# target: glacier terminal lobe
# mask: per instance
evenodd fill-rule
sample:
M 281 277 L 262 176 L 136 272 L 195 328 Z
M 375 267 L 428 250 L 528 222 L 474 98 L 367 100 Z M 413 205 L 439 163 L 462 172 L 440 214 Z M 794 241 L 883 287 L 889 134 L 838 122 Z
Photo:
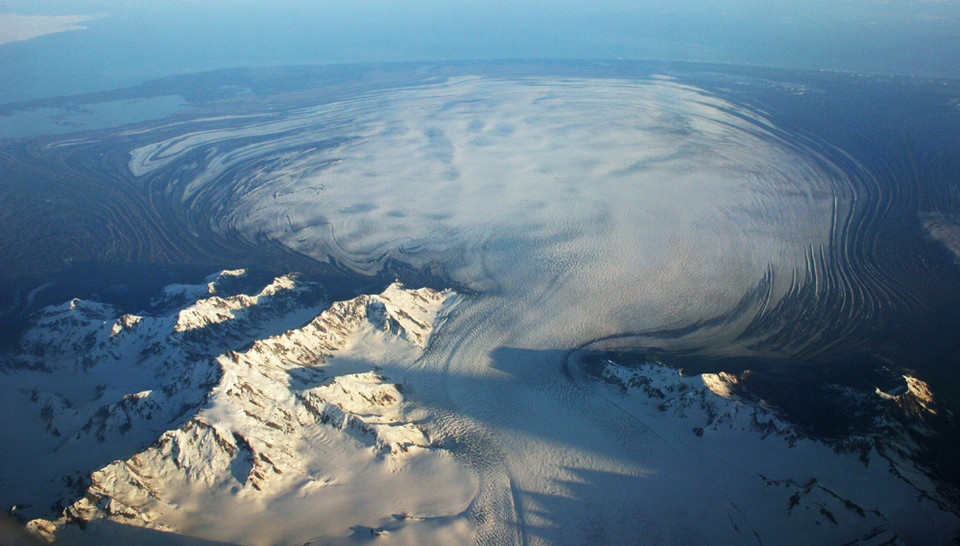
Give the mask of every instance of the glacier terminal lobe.
M 320 307 L 316 302 L 290 310 L 280 302 L 299 283 L 289 277 L 235 298 L 216 295 L 214 287 L 170 287 L 166 295 L 191 301 L 160 326 L 148 315 L 120 317 L 98 303 L 76 302 L 50 312 L 50 323 L 79 329 L 51 347 L 96 357 L 57 363 L 95 371 L 108 343 L 173 335 L 185 352 L 211 346 L 207 332 L 227 341 L 205 355 L 195 385 L 204 399 L 156 431 L 154 445 L 126 446 L 128 452 L 85 470 L 93 483 L 72 487 L 61 522 L 35 520 L 37 530 L 49 532 L 70 520 L 97 523 L 122 520 L 212 539 L 247 542 L 307 539 L 477 540 L 482 543 L 772 542 L 795 528 L 802 542 L 947 538 L 956 534 L 959 521 L 928 476 L 910 461 L 910 446 L 859 456 L 808 437 L 759 401 L 741 398 L 740 376 L 716 373 L 684 379 L 663 366 L 608 363 L 596 378 L 564 365 L 575 348 L 624 353 L 643 347 L 728 357 L 805 357 L 836 344 L 900 297 L 872 260 L 874 230 L 891 195 L 856 160 L 812 137 L 775 126 L 766 115 L 670 77 L 623 79 L 469 76 L 431 78 L 314 100 L 309 93 L 230 117 L 202 115 L 121 132 L 132 185 L 180 204 L 190 222 L 240 246 L 277 245 L 360 277 L 390 270 L 397 263 L 453 283 L 460 294 L 391 289 Z M 129 388 L 86 393 L 118 400 L 81 442 L 126 426 L 127 407 L 143 408 L 166 391 L 148 377 Z M 903 394 L 892 384 L 868 395 L 882 404 L 926 412 L 922 384 L 906 380 Z M 90 417 L 53 392 L 36 393 L 53 426 Z M 261 506 L 270 506 L 291 528 L 248 530 Z M 204 514 L 200 507 L 241 516 L 241 525 Z M 300 497 L 330 508 L 318 520 Z M 358 501 L 368 510 L 344 521 Z M 24 357 L 39 369 L 46 359 Z M 66 524 L 61 537 L 79 531 Z
M 757 323 L 741 347 L 772 335 L 769 317 L 750 322 L 801 292 L 829 305 L 838 317 L 869 316 L 893 295 L 876 269 L 852 252 L 864 206 L 855 168 L 840 168 L 808 141 L 774 127 L 764 116 L 666 76 L 632 80 L 541 77 L 511 78 L 462 76 L 422 85 L 376 90 L 315 105 L 296 104 L 266 117 L 240 117 L 227 126 L 185 126 L 172 137 L 166 128 L 144 135 L 130 155 L 129 169 L 147 182 L 164 179 L 188 203 L 216 202 L 215 225 L 253 241 L 269 239 L 308 256 L 366 274 L 380 270 L 387 259 L 419 267 L 435 263 L 459 285 L 509 300 L 517 313 L 534 307 L 551 315 L 550 325 L 539 324 L 534 315 L 522 317 L 542 340 L 560 348 L 609 335 L 700 323 L 733 312 L 738 313 L 717 330 L 698 332 L 709 344 L 728 343 Z M 800 351 L 805 342 L 794 337 L 788 350 Z

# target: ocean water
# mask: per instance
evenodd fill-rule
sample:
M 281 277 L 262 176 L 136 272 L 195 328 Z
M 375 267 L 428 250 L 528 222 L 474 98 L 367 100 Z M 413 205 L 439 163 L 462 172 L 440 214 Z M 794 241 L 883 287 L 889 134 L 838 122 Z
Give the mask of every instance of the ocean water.
M 94 130 L 167 117 L 185 106 L 183 99 L 177 96 L 162 96 L 142 99 L 116 100 L 84 105 L 80 107 L 73 106 L 59 107 L 44 107 L 17 110 L 5 116 L 0 116 L 0 138 L 10 138 L 31 137 L 43 135 L 72 133 L 81 130 Z
M 435 0 L 396 2 L 307 2 L 299 0 L 266 4 L 247 0 L 127 2 L 113 0 L 50 2 L 3 1 L 0 12 L 53 16 L 85 15 L 93 18 L 77 24 L 85 29 L 50 34 L 24 41 L 0 43 L 0 104 L 118 88 L 160 77 L 233 67 L 402 61 L 439 61 L 485 59 L 638 59 L 699 61 L 767 66 L 945 77 L 960 77 L 960 54 L 955 46 L 960 38 L 960 7 L 956 3 L 902 0 L 880 3 L 818 1 L 804 2 L 605 2 L 586 5 L 570 2 L 446 2 Z M 12 34 L 0 25 L 0 36 Z

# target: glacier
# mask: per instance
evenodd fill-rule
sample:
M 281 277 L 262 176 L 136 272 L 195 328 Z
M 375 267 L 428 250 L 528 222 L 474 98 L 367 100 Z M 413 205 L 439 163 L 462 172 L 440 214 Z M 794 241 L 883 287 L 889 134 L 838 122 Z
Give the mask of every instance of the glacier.
M 75 299 L 37 312 L 3 369 L 3 409 L 1 499 L 35 534 L 65 543 L 167 541 L 261 544 L 352 543 L 777 543 L 788 535 L 803 543 L 942 543 L 960 534 L 955 498 L 933 470 L 928 449 L 952 417 L 923 372 L 878 358 L 858 364 L 871 369 L 857 385 L 823 382 L 832 400 L 848 405 L 864 426 L 842 438 L 818 436 L 764 394 L 748 364 L 770 361 L 820 372 L 818 357 L 865 346 L 857 332 L 923 306 L 925 296 L 882 265 L 877 237 L 899 194 L 851 155 L 809 133 L 773 122 L 788 118 L 730 99 L 729 79 L 711 92 L 682 77 L 654 74 L 641 77 L 508 74 L 468 67 L 425 68 L 395 86 L 363 71 L 361 84 L 215 101 L 163 121 L 23 144 L 40 160 L 52 157 L 85 173 L 107 166 L 122 180 L 116 233 L 143 220 L 146 205 L 162 230 L 131 231 L 130 248 L 108 248 L 108 257 L 220 258 L 224 268 L 259 260 L 280 270 L 265 283 L 230 268 L 199 282 L 166 285 L 147 309 L 131 313 L 91 299 Z M 319 271 L 360 279 L 357 290 L 342 298 L 318 275 L 267 262 L 292 256 Z M 927 229 L 944 240 L 946 217 L 928 216 Z M 677 356 L 710 363 L 716 370 L 684 369 Z M 813 94 L 817 89 L 795 85 L 782 93 Z
M 380 293 L 327 303 L 321 286 L 292 274 L 280 277 L 250 295 L 217 292 L 244 273 L 225 270 L 202 284 L 169 286 L 158 299 L 157 314 L 134 316 L 95 302 L 76 300 L 42 310 L 23 338 L 16 366 L 8 367 L 3 396 L 5 413 L 21 425 L 3 428 L 4 461 L 28 461 L 29 471 L 9 463 L 0 470 L 5 499 L 22 516 L 41 515 L 26 525 L 37 534 L 64 544 L 137 540 L 136 528 L 168 536 L 242 544 L 321 543 L 381 540 L 399 543 L 625 541 L 773 542 L 789 527 L 807 542 L 946 540 L 960 525 L 931 480 L 906 457 L 845 452 L 805 434 L 762 404 L 741 396 L 734 374 L 684 375 L 655 361 L 630 366 L 604 359 L 598 369 L 588 350 L 566 355 L 569 376 L 543 374 L 540 367 L 561 355 L 512 349 L 494 350 L 489 368 L 447 360 L 447 343 L 462 344 L 462 331 L 450 330 L 455 318 L 481 298 L 430 289 L 409 289 L 394 283 Z M 919 411 L 936 411 L 936 402 L 916 379 L 908 390 L 885 398 L 912 396 Z

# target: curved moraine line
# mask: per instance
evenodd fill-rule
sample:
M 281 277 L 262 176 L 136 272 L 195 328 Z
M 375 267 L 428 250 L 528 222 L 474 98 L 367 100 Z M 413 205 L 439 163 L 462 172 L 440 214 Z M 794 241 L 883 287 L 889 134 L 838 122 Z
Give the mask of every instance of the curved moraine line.
M 131 175 L 128 167 L 131 139 L 124 133 L 98 132 L 85 137 L 53 137 L 6 141 L 0 149 L 0 169 L 11 177 L 11 183 L 0 187 L 0 198 L 7 206 L 8 214 L 0 214 L 0 225 L 5 236 L 0 243 L 0 275 L 6 279 L 35 285 L 37 278 L 60 277 L 75 264 L 80 271 L 88 265 L 107 268 L 161 264 L 200 266 L 207 269 L 268 263 L 291 270 L 306 270 L 315 262 L 270 241 L 253 241 L 232 231 L 213 230 L 210 221 L 196 210 L 184 210 L 183 201 L 171 181 L 158 178 L 147 184 Z
M 471 77 L 398 90 L 382 90 L 310 107 L 301 106 L 268 114 L 157 127 L 158 139 L 131 151 L 129 168 L 145 185 L 181 199 L 193 223 L 212 222 L 216 232 L 240 234 L 249 241 L 272 240 L 319 260 L 332 260 L 365 275 L 377 271 L 387 257 L 419 266 L 439 262 L 454 280 L 513 307 L 497 328 L 531 327 L 530 343 L 568 347 L 594 340 L 619 340 L 612 345 L 651 345 L 806 357 L 844 342 L 859 323 L 871 320 L 881 308 L 902 300 L 901 293 L 873 264 L 874 231 L 892 197 L 852 157 L 776 127 L 760 115 L 664 77 L 635 81 L 531 78 L 513 80 Z

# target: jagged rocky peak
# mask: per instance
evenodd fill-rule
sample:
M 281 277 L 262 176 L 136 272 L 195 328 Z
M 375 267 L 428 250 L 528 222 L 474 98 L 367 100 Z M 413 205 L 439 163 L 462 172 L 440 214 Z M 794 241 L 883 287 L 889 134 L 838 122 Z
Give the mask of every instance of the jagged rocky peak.
M 247 276 L 247 271 L 243 268 L 233 270 L 223 270 L 212 274 L 205 278 L 203 282 L 198 284 L 173 284 L 165 286 L 157 297 L 153 298 L 152 303 L 155 306 L 171 302 L 195 300 L 222 292 L 225 285 L 236 284 L 237 280 Z
M 326 331 L 332 322 L 339 322 L 350 327 L 357 327 L 362 322 L 368 323 L 374 330 L 395 334 L 423 348 L 441 305 L 452 295 L 450 291 L 440 292 L 427 288 L 412 290 L 405 289 L 398 281 L 388 286 L 380 295 L 366 295 L 347 301 L 334 303 L 330 309 L 315 320 L 314 325 L 319 331 Z
M 112 337 L 120 334 L 123 332 L 129 331 L 142 321 L 144 317 L 130 314 L 123 314 L 111 328 L 110 336 Z
M 410 290 L 395 282 L 382 292 L 333 303 L 301 325 L 270 336 L 249 325 L 283 315 L 305 299 L 297 294 L 316 289 L 291 275 L 279 277 L 253 295 L 203 296 L 161 316 L 104 316 L 101 325 L 114 337 L 153 335 L 152 340 L 130 345 L 145 348 L 141 353 L 117 356 L 140 360 L 139 368 L 154 367 L 149 376 L 158 384 L 130 386 L 108 385 L 103 391 L 117 394 L 116 402 L 101 404 L 100 420 L 88 427 L 107 439 L 114 428 L 134 433 L 164 424 L 169 427 L 130 455 L 90 470 L 89 486 L 53 520 L 36 519 L 28 526 L 44 538 L 52 539 L 66 525 L 107 519 L 167 531 L 184 532 L 193 523 L 183 506 L 208 506 L 210 510 L 238 511 L 307 498 L 324 510 L 323 492 L 332 483 L 341 489 L 370 487 L 357 471 L 407 473 L 414 483 L 429 482 L 433 473 L 471 481 L 473 475 L 433 445 L 425 428 L 407 418 L 402 385 L 390 378 L 416 362 L 457 296 L 451 291 Z M 235 337 L 241 331 L 248 337 L 234 349 L 202 355 L 197 335 L 224 331 Z M 166 328 L 150 328 L 148 323 L 165 321 Z M 63 402 L 46 394 L 36 399 Z M 217 288 L 212 280 L 204 295 Z M 199 378 L 184 380 L 206 368 Z M 189 293 L 180 286 L 171 293 Z M 166 419 L 156 424 L 158 414 Z
M 929 415 L 937 415 L 937 401 L 928 384 L 920 379 L 907 375 L 902 375 L 903 383 L 892 388 L 882 389 L 878 386 L 875 391 L 881 399 L 891 401 L 901 408 L 906 414 L 918 417 Z
M 720 372 L 715 374 L 709 373 L 700 375 L 704 383 L 714 394 L 723 398 L 734 398 L 739 384 L 739 376 L 725 372 Z
M 42 360 L 50 360 L 58 357 L 75 355 L 91 348 L 110 333 L 102 331 L 104 324 L 117 316 L 117 310 L 109 305 L 75 298 L 63 304 L 47 307 L 37 313 L 32 327 L 25 331 L 20 340 L 20 353 L 26 357 L 38 357 Z
M 285 275 L 276 278 L 259 292 L 253 295 L 241 294 L 225 297 L 215 295 L 197 300 L 178 312 L 175 330 L 179 332 L 195 330 L 236 319 L 241 311 L 257 309 L 261 313 L 267 310 L 282 307 L 291 298 L 295 298 L 310 289 L 297 281 L 296 275 Z M 208 293 L 216 294 L 215 282 L 210 282 Z
M 617 406 L 643 419 L 649 418 L 665 431 L 672 423 L 681 430 L 690 431 L 697 442 L 722 442 L 733 434 L 744 444 L 761 439 L 765 450 L 789 449 L 801 461 L 799 453 L 826 448 L 832 453 L 814 456 L 821 470 L 847 466 L 852 474 L 868 469 L 884 480 L 894 480 L 904 490 L 902 499 L 893 499 L 881 510 L 874 495 L 860 492 L 857 497 L 846 497 L 860 487 L 844 483 L 848 476 L 842 472 L 818 481 L 815 475 L 802 480 L 790 479 L 771 480 L 761 475 L 764 486 L 775 496 L 790 492 L 784 516 L 818 526 L 863 528 L 863 543 L 900 543 L 899 533 L 916 537 L 918 530 L 904 514 L 935 514 L 951 504 L 954 492 L 936 485 L 937 466 L 929 464 L 931 451 L 924 442 L 933 435 L 931 427 L 944 418 L 928 385 L 915 377 L 884 372 L 877 375 L 883 387 L 858 388 L 831 384 L 822 385 L 820 392 L 807 385 L 807 393 L 830 395 L 829 418 L 838 421 L 852 415 L 862 423 L 843 434 L 822 435 L 792 408 L 785 409 L 756 389 L 751 382 L 758 372 L 704 374 L 685 377 L 678 371 L 654 360 L 626 365 L 603 359 L 578 361 L 589 376 L 613 387 L 618 395 Z M 814 419 L 826 399 L 810 395 Z M 792 470 L 777 468 L 778 476 L 788 476 Z M 773 458 L 764 463 L 776 468 L 777 460 Z M 683 442 L 683 434 L 677 434 L 673 440 Z M 785 393 L 788 399 L 797 393 Z
M 742 399 L 738 394 L 738 376 L 724 373 L 685 376 L 679 371 L 656 361 L 647 361 L 628 367 L 607 359 L 603 364 L 599 377 L 602 381 L 619 387 L 623 393 L 634 396 L 661 413 L 669 413 L 680 417 L 689 423 L 696 436 L 701 437 L 714 431 L 749 431 L 763 438 L 770 436 L 782 438 L 788 444 L 794 444 L 802 435 L 797 429 L 768 409 Z

